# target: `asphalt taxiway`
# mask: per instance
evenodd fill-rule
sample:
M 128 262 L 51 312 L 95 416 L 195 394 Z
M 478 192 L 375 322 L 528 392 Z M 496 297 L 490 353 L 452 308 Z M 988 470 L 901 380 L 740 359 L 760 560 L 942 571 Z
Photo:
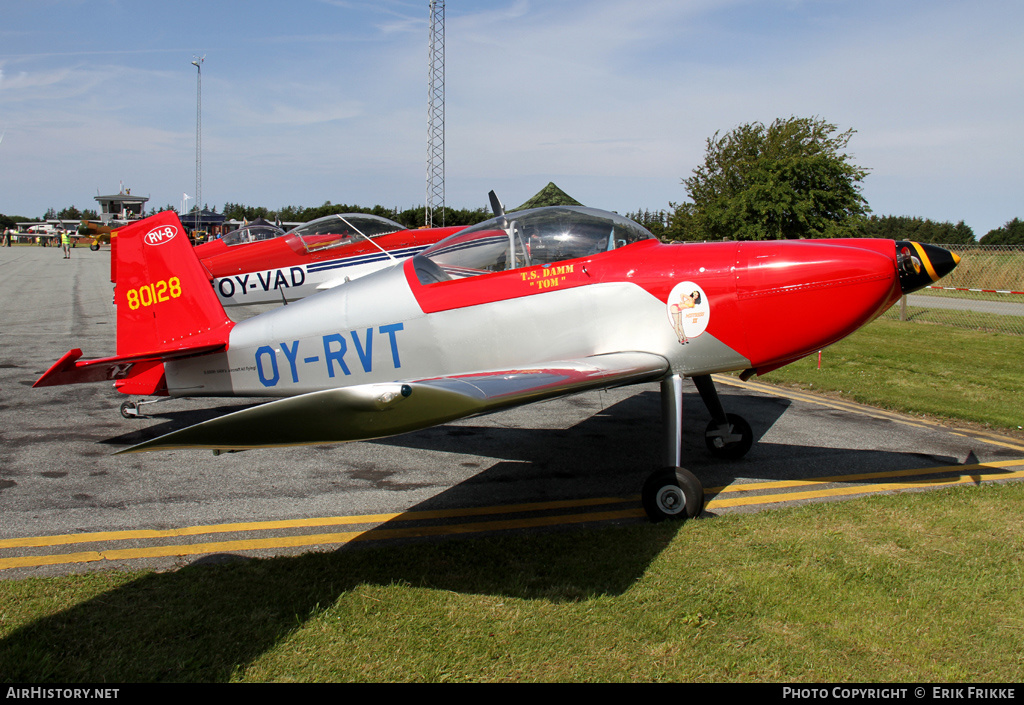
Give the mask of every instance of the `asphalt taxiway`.
M 115 326 L 108 252 L 76 248 L 68 261 L 55 248 L 0 248 L 0 517 L 0 579 L 119 567 L 161 569 L 236 556 L 270 556 L 336 548 L 357 541 L 460 535 L 494 531 L 643 520 L 638 496 L 643 480 L 661 461 L 662 435 L 657 384 L 594 392 L 372 442 L 214 455 L 208 451 L 172 451 L 114 456 L 117 450 L 253 402 L 239 399 L 175 400 L 153 406 L 149 419 L 125 420 L 117 412 L 123 397 L 106 384 L 31 389 L 32 382 L 68 349 L 80 347 L 88 358 L 114 353 Z M 948 427 L 849 403 L 723 376 L 718 384 L 727 410 L 747 417 L 758 439 L 750 453 L 739 461 L 717 461 L 704 449 L 703 430 L 709 418 L 693 388 L 686 390 L 684 462 L 708 487 L 706 514 L 784 507 L 791 504 L 1024 477 L 1024 442 L 987 433 Z

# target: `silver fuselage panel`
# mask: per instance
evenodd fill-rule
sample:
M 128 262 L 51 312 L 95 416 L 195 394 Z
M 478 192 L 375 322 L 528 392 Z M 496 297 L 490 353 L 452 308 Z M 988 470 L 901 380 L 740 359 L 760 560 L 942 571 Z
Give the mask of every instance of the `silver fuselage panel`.
M 709 334 L 681 343 L 668 321 L 664 303 L 632 282 L 612 282 L 546 292 L 428 314 L 423 312 L 408 282 L 400 264 L 239 323 L 231 333 L 228 352 L 166 363 L 166 378 L 171 395 L 286 397 L 324 389 L 372 383 L 419 379 L 477 371 L 512 368 L 608 353 L 638 350 L 659 354 L 668 359 L 674 373 L 687 375 L 742 368 L 747 361 Z

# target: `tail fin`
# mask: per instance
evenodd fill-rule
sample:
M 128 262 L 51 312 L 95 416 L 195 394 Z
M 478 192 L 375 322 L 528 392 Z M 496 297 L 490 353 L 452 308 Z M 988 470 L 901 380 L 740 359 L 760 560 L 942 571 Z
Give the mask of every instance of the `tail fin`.
M 126 356 L 149 352 L 227 342 L 227 335 L 233 325 L 221 305 L 176 213 L 166 211 L 118 230 L 115 255 L 117 261 L 115 295 L 117 310 L 117 356 Z
M 116 265 L 115 304 L 117 308 L 117 356 L 81 361 L 82 350 L 72 350 L 51 367 L 33 386 L 37 387 L 113 380 L 117 388 L 125 394 L 167 394 L 162 363 L 173 359 L 216 352 L 226 349 L 234 323 L 228 318 L 213 289 L 205 270 L 193 251 L 187 235 L 176 214 L 169 210 L 120 229 L 112 239 L 112 254 Z

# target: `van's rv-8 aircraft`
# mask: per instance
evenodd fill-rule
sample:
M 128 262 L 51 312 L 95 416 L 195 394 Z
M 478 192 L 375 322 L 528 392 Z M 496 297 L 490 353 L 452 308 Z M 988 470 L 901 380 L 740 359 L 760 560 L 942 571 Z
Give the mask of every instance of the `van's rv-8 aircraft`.
M 463 228 L 454 227 L 411 230 L 396 222 L 372 214 L 347 213 L 327 216 L 311 221 L 277 237 L 233 244 L 235 239 L 217 240 L 197 246 L 195 250 L 213 282 L 215 292 L 223 306 L 291 302 L 362 276 L 417 254 L 436 242 Z M 242 229 L 226 236 L 249 234 L 251 229 Z
M 706 430 L 707 448 L 718 456 L 741 457 L 753 444 L 750 424 L 723 409 L 710 375 L 740 369 L 745 377 L 773 370 L 832 344 L 883 313 L 904 294 L 931 284 L 956 266 L 959 257 L 933 245 L 873 239 L 739 242 L 663 245 L 640 225 L 615 214 L 582 207 L 549 207 L 505 214 L 496 206 L 497 217 L 454 234 L 410 259 L 299 301 L 235 323 L 228 318 L 175 213 L 167 211 L 119 230 L 116 254 L 118 260 L 116 356 L 83 361 L 81 349 L 69 350 L 34 386 L 109 381 L 123 394 L 165 397 L 271 396 L 274 400 L 166 434 L 119 452 L 203 447 L 218 452 L 278 446 L 368 440 L 416 430 L 470 416 L 593 389 L 660 381 L 665 429 L 665 467 L 648 477 L 641 494 L 651 520 L 694 517 L 703 509 L 701 481 L 680 465 L 683 380 L 692 377 L 713 418 Z M 137 402 L 126 402 L 122 414 L 137 414 Z

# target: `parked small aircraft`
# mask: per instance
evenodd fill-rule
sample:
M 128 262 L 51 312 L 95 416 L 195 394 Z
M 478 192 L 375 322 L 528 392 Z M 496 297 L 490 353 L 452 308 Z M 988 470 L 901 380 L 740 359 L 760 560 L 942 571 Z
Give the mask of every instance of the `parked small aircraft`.
M 279 237 L 235 247 L 217 245 L 216 241 L 199 246 L 196 250 L 213 281 L 215 291 L 221 303 L 225 306 L 293 301 L 375 271 L 422 251 L 432 244 L 461 229 L 457 227 L 411 230 L 396 222 L 370 214 L 348 213 L 319 218 L 298 227 Z
M 754 440 L 749 423 L 723 409 L 710 374 L 743 369 L 744 377 L 769 371 L 830 345 L 881 314 L 904 294 L 932 283 L 956 266 L 958 257 L 936 246 L 886 240 L 783 241 L 663 245 L 641 226 L 615 214 L 586 208 L 547 207 L 504 215 L 458 232 L 408 260 L 284 307 L 235 323 L 227 317 L 175 214 L 168 212 L 121 229 L 118 236 L 117 355 L 82 361 L 82 350 L 69 350 L 34 386 L 110 380 L 124 394 L 168 396 L 264 396 L 278 399 L 176 431 L 121 452 L 179 448 L 210 448 L 219 451 L 372 439 L 420 429 L 460 418 L 597 388 L 660 380 L 666 436 L 666 467 L 651 475 L 641 492 L 645 509 L 653 520 L 696 516 L 704 505 L 701 481 L 680 466 L 683 379 L 692 377 L 712 417 L 705 434 L 709 452 L 726 457 L 744 456 Z M 126 401 L 122 414 L 138 415 L 138 403 Z
M 247 223 L 235 230 L 229 232 L 218 238 L 194 247 L 195 254 L 202 260 L 228 251 L 229 249 L 277 238 L 287 234 L 285 230 L 264 219 L 260 218 L 250 223 Z
M 116 232 L 116 229 L 86 220 L 82 220 L 79 232 L 85 231 L 87 237 L 93 238 L 89 245 L 91 251 L 98 251 L 101 244 L 110 244 L 112 233 Z

